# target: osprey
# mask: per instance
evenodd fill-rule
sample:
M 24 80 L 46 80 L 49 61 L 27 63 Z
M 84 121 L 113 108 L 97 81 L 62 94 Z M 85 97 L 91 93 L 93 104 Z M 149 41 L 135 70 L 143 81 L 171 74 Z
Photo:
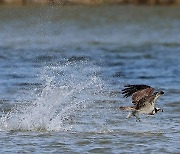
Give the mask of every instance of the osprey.
M 130 96 L 132 97 L 132 102 L 134 105 L 135 106 L 120 107 L 120 109 L 125 110 L 131 111 L 126 118 L 130 118 L 131 116 L 135 116 L 140 122 L 140 118 L 138 116 L 139 113 L 144 114 L 146 114 L 153 115 L 159 111 L 163 112 L 163 110 L 155 107 L 155 102 L 160 96 L 164 94 L 164 92 L 163 91 L 157 92 L 155 92 L 155 89 L 150 86 L 146 85 L 126 85 L 123 87 L 125 87 L 122 91 L 122 93 L 126 98 Z

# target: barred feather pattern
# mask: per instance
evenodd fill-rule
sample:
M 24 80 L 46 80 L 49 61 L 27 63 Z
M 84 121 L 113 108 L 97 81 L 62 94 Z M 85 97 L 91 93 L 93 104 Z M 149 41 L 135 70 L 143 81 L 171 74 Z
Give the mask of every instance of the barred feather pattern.
M 142 90 L 148 88 L 152 88 L 150 86 L 146 85 L 126 85 L 123 87 L 127 87 L 123 89 L 122 92 L 122 93 L 124 96 L 124 97 L 128 98 L 126 97 L 132 96 L 132 94 L 140 90 Z

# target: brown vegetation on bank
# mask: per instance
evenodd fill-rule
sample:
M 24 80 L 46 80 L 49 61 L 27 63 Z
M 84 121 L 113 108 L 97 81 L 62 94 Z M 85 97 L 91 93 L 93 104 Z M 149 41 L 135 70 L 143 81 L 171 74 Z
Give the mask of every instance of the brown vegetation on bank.
M 52 4 L 57 5 L 74 4 L 93 5 L 100 4 L 127 4 L 144 5 L 180 5 L 180 0 L 0 0 L 0 4 L 14 4 L 19 5 L 36 4 Z

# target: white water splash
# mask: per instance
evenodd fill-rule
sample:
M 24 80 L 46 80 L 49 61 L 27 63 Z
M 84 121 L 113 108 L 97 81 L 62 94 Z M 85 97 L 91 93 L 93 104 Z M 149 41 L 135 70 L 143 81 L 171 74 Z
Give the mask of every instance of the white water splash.
M 74 129 L 73 126 L 75 122 L 74 119 L 76 116 L 76 114 L 80 112 L 90 104 L 93 103 L 93 98 L 95 94 L 101 92 L 103 86 L 102 81 L 96 74 L 98 72 L 98 68 L 93 65 L 86 63 L 80 63 L 69 63 L 65 65 L 51 66 L 45 68 L 41 74 L 41 78 L 42 77 L 45 83 L 45 88 L 43 88 L 41 93 L 37 95 L 35 101 L 25 106 L 22 101 L 22 105 L 16 107 L 9 112 L 3 115 L 0 120 L 0 130 L 8 131 L 10 130 L 41 131 L 65 131 L 69 130 Z

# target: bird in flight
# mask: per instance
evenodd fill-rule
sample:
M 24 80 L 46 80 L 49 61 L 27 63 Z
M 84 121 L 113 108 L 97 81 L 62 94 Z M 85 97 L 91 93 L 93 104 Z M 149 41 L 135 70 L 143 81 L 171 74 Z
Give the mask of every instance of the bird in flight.
M 160 96 L 164 94 L 164 92 L 163 91 L 157 92 L 155 92 L 155 89 L 150 86 L 146 85 L 127 85 L 123 86 L 125 87 L 122 91 L 122 93 L 126 98 L 131 96 L 132 98 L 132 100 L 133 106 L 123 106 L 119 108 L 122 110 L 124 110 L 131 111 L 126 118 L 130 118 L 131 116 L 135 116 L 138 121 L 140 121 L 140 119 L 138 116 L 138 114 L 146 114 L 153 115 L 159 111 L 163 112 L 163 110 L 157 107 L 155 107 L 155 102 Z

